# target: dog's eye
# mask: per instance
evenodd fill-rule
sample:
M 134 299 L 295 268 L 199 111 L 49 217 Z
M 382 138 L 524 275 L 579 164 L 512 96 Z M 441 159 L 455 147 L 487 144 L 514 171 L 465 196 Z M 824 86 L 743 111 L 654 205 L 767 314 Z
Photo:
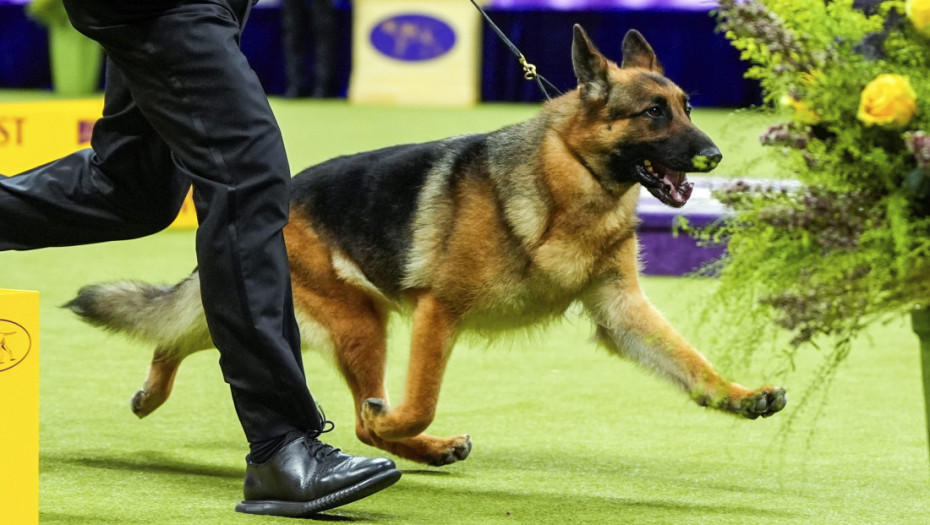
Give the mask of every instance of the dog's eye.
M 645 113 L 651 117 L 658 118 L 664 116 L 664 112 L 662 107 L 657 105 L 650 107 Z
M 690 117 L 693 109 L 691 105 L 689 104 L 685 106 L 685 113 Z

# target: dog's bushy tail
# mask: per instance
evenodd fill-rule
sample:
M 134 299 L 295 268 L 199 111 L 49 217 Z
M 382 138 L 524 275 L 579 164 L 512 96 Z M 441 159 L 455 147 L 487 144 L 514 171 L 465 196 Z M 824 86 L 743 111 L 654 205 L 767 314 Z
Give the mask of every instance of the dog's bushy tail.
M 161 347 L 172 347 L 176 350 L 191 352 L 211 346 L 201 301 L 199 276 L 196 272 L 175 286 L 157 285 L 135 281 L 122 281 L 94 284 L 82 288 L 74 299 L 64 305 L 88 323 L 115 332 L 156 344 Z

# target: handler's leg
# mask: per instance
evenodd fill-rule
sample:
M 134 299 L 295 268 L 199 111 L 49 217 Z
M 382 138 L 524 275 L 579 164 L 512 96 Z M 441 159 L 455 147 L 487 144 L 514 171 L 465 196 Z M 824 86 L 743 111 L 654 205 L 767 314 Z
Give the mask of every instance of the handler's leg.
M 389 460 L 365 460 L 341 454 L 315 440 L 323 425 L 307 387 L 301 361 L 299 336 L 293 310 L 288 267 L 282 229 L 287 222 L 290 177 L 281 135 L 257 77 L 238 48 L 238 39 L 251 2 L 247 0 L 172 3 L 155 17 L 124 18 L 116 22 L 101 16 L 97 2 L 69 0 L 65 3 L 77 28 L 100 42 L 124 77 L 136 103 L 161 138 L 169 145 L 175 165 L 192 179 L 200 224 L 197 242 L 203 300 L 211 334 L 221 353 L 220 363 L 250 445 L 284 441 L 284 436 L 310 431 L 310 437 L 290 441 L 265 464 L 250 462 L 245 485 L 246 499 L 240 511 L 302 516 L 351 501 L 392 484 L 401 475 Z
M 168 144 L 175 166 L 192 180 L 200 224 L 197 235 L 197 253 L 206 313 L 212 336 L 221 353 L 221 364 L 250 444 L 299 430 L 320 430 L 323 423 L 307 390 L 299 350 L 299 337 L 290 300 L 289 273 L 281 229 L 287 221 L 290 176 L 281 136 L 261 86 L 237 46 L 249 0 L 178 3 L 161 11 L 158 16 L 134 18 L 100 13 L 96 2 L 68 0 L 66 4 L 78 30 L 99 41 L 126 81 L 133 98 L 158 136 Z
M 65 246 L 139 237 L 156 232 L 168 226 L 177 214 L 190 185 L 190 179 L 173 165 L 168 147 L 156 134 L 136 106 L 119 72 L 108 66 L 106 92 L 103 115 L 94 126 L 92 147 L 10 178 L 0 176 L 0 250 L 13 249 L 21 250 L 55 246 Z

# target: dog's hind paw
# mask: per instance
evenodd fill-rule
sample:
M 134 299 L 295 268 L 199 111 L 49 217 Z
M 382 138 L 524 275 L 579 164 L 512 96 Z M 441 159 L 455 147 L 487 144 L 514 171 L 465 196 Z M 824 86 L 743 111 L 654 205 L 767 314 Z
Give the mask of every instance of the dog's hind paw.
M 449 449 L 440 454 L 432 461 L 429 464 L 433 466 L 445 466 L 465 459 L 469 456 L 472 446 L 472 441 L 469 435 L 464 435 L 456 438 L 454 445 Z
M 135 392 L 130 401 L 130 407 L 133 413 L 140 418 L 145 417 L 148 413 L 145 409 L 145 399 L 147 395 L 144 389 L 141 389 Z
M 769 417 L 782 410 L 787 405 L 787 394 L 784 388 L 780 387 L 764 387 L 751 392 L 736 403 L 733 411 L 749 419 L 755 419 L 759 417 Z
M 378 427 L 376 425 L 378 419 L 387 414 L 389 410 L 389 407 L 385 399 L 377 398 L 369 398 L 364 401 L 359 415 L 365 426 L 371 430 L 375 431 Z
M 469 435 L 463 435 L 454 439 L 453 446 L 434 457 L 429 463 L 432 466 L 445 466 L 465 459 L 469 456 L 472 446 L 472 441 Z
M 379 398 L 368 398 L 364 403 L 362 411 L 372 416 L 380 415 L 387 412 L 388 408 L 386 400 Z
M 130 407 L 133 413 L 139 418 L 143 418 L 151 413 L 159 407 L 166 400 L 166 396 L 150 392 L 143 388 L 134 393 L 130 401 Z

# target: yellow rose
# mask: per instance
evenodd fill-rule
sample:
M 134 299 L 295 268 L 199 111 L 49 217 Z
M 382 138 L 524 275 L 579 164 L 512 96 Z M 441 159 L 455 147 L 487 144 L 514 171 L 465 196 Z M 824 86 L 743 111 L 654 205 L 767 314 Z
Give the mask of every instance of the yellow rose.
M 905 8 L 907 16 L 911 21 L 919 32 L 925 36 L 930 37 L 930 0 L 907 0 Z
M 811 108 L 809 104 L 803 100 L 799 100 L 790 95 L 784 95 L 781 99 L 781 103 L 786 106 L 793 108 L 795 120 L 804 124 L 815 125 L 821 122 L 821 118 L 819 114 Z
M 916 112 L 916 95 L 909 82 L 907 77 L 895 74 L 882 74 L 877 77 L 867 84 L 861 94 L 857 118 L 868 126 L 876 125 L 886 127 L 902 127 L 909 123 Z

